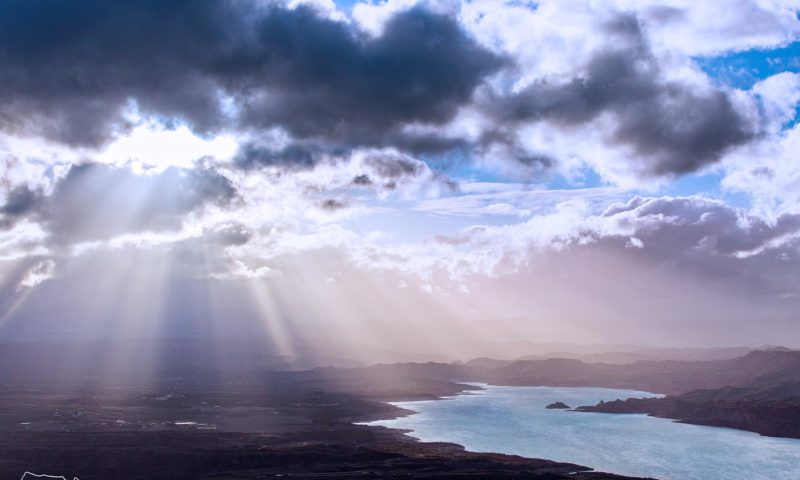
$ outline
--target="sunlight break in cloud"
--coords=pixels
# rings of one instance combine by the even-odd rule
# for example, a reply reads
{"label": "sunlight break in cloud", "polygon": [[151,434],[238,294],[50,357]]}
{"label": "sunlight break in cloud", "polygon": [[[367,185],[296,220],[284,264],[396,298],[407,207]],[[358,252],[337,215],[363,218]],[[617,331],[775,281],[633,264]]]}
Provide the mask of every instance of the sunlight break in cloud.
{"label": "sunlight break in cloud", "polygon": [[724,329],[730,341],[751,342],[756,317],[766,332],[759,340],[780,342],[797,331],[800,306],[800,167],[797,110],[800,99],[797,61],[781,52],[796,51],[800,28],[797,4],[738,0],[722,2],[556,1],[438,1],[392,0],[341,5],[328,1],[285,2],[189,0],[164,3],[11,0],[0,3],[0,303],[4,311],[0,337],[17,338],[236,334],[268,336],[282,352],[294,352],[313,332],[341,342],[340,330],[373,344],[388,341],[374,322],[443,328],[476,319],[512,318],[548,335],[582,332],[586,341],[599,341],[605,332],[624,328],[631,341],[671,342],[698,323],[698,342],[716,343],[714,333]]}

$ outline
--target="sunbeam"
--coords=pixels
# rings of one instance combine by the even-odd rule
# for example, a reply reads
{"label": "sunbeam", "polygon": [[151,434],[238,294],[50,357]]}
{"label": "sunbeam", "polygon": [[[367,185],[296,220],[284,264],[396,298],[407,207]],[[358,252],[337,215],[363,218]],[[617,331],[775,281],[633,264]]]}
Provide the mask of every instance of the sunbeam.
{"label": "sunbeam", "polygon": [[612,478],[794,480],[800,470],[800,314],[800,8],[795,0],[648,1],[612,0],[171,0],[1,0],[0,13],[0,478],[53,477],[114,480],[230,478],[544,478],[582,480]]}

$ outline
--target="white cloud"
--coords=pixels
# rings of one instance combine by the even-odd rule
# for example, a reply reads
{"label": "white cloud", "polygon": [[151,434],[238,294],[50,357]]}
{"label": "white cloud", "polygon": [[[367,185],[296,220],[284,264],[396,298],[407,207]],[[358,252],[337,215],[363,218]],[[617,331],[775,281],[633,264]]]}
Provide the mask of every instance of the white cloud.
{"label": "white cloud", "polygon": [[726,172],[721,185],[729,191],[746,194],[752,199],[754,212],[767,218],[774,219],[782,213],[791,213],[800,211],[800,123],[779,135],[755,145],[730,159],[726,164]]}
{"label": "white cloud", "polygon": [[17,291],[19,291],[33,287],[53,277],[56,266],[55,261],[48,259],[37,262],[29,268],[17,286]]}
{"label": "white cloud", "polygon": [[[226,136],[199,138],[183,125],[169,130],[139,119],[136,127],[93,156],[95,160],[141,168],[192,167],[198,157],[212,156],[242,197],[231,209],[211,208],[186,217],[180,229],[167,233],[122,234],[97,245],[84,245],[77,254],[96,248],[156,248],[202,237],[206,227],[234,218],[254,233],[250,242],[226,250],[231,275],[254,278],[274,275],[270,267],[260,264],[278,257],[327,248],[341,248],[351,252],[351,259],[358,268],[397,268],[426,278],[439,269],[455,279],[476,273],[495,276],[525,267],[531,249],[561,249],[568,245],[594,241],[586,229],[599,236],[626,235],[626,245],[646,251],[652,243],[638,233],[657,227],[662,219],[637,218],[636,227],[623,228],[596,214],[611,202],[626,198],[633,189],[654,191],[672,181],[667,178],[642,179],[642,155],[608,140],[615,128],[615,118],[601,115],[573,129],[544,122],[516,129],[518,148],[557,159],[552,170],[574,180],[587,169],[598,174],[611,187],[553,190],[537,184],[460,181],[459,189],[421,160],[393,149],[361,149],[341,157],[330,156],[307,170],[291,171],[278,167],[244,171],[228,163],[242,139]],[[713,85],[690,57],[709,53],[780,45],[799,33],[797,16],[788,4],[731,0],[725,3],[673,2],[656,7],[640,1],[510,2],[478,0],[461,4],[445,1],[425,3],[436,10],[456,14],[466,28],[484,44],[515,59],[517,70],[492,79],[492,88],[514,90],[541,78],[567,80],[576,76],[596,51],[616,42],[599,27],[621,13],[635,13],[642,23],[664,82],[681,82],[704,92]],[[759,83],[749,92],[732,92],[739,110],[754,118],[759,107],[767,114],[763,119],[773,124],[769,138],[725,159],[725,188],[754,196],[758,213],[772,217],[800,209],[800,171],[795,152],[800,151],[798,127],[782,134],[774,126],[790,120],[800,99],[800,76],[783,72]],[[7,137],[4,148],[22,155],[20,160],[8,160],[3,180],[8,186],[37,181],[47,191],[58,177],[83,153]],[[469,220],[429,228],[440,241],[396,239],[397,232],[380,226],[381,234],[371,234],[382,215],[399,212],[430,217],[461,217]],[[353,20],[375,35],[393,13],[411,7],[415,0],[394,0],[378,3],[357,3],[352,10]],[[474,106],[465,108],[443,132],[477,141],[488,126],[486,117]],[[522,179],[527,174],[508,151],[489,148],[477,160],[477,168]],[[271,129],[260,140],[279,148],[290,139],[279,129]],[[0,253],[10,258],[24,250],[16,242],[0,236]],[[330,0],[313,0],[314,7],[338,18],[341,13]],[[45,241],[29,224],[26,252],[35,251],[29,244]]]}
{"label": "white cloud", "polygon": [[752,89],[757,99],[761,101],[763,108],[767,111],[766,118],[769,122],[770,131],[774,133],[779,132],[786,124],[795,118],[797,106],[800,102],[800,73],[783,72],[771,76],[755,84]]}
{"label": "white cloud", "polygon": [[640,249],[644,247],[644,243],[639,239],[636,237],[630,237],[626,245],[632,248],[638,248]]}

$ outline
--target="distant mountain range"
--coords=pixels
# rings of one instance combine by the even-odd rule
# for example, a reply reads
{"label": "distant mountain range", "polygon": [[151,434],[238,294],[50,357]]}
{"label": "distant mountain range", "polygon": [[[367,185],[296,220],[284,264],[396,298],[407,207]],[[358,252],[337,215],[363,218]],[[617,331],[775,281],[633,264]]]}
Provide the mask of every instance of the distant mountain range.
{"label": "distant mountain range", "polygon": [[590,363],[574,359],[553,358],[544,360],[521,360],[492,368],[483,366],[475,368],[484,370],[480,376],[489,383],[501,385],[532,385],[630,388],[666,394],[679,394],[698,389],[710,389],[731,386],[743,386],[767,375],[794,375],[800,381],[800,351],[780,349],[752,351],[740,357],[722,360],[687,361],[671,360],[651,360],[622,364]]}
{"label": "distant mountain range", "polygon": [[464,362],[445,354],[419,354],[364,347],[349,350],[317,348],[314,343],[297,343],[290,354],[256,338],[167,338],[82,341],[0,343],[0,381],[84,379],[88,380],[106,377],[122,380],[148,379],[153,377],[221,374],[267,371],[299,371],[322,367],[354,368],[379,363],[433,362],[474,367],[503,368],[509,382],[513,382],[514,371],[525,367],[520,362],[558,358],[577,360],[588,363],[627,364],[645,360],[720,360],[744,355],[752,349],[745,347],[721,348],[661,348],[630,345],[582,345],[562,343],[534,343],[526,341],[477,345],[467,344],[451,345],[453,351],[478,352],[502,354],[499,358],[489,355]]}
{"label": "distant mountain range", "polygon": [[[412,390],[417,397],[436,396],[459,390],[458,382],[480,382],[498,385],[529,386],[600,387],[643,390],[668,395],[659,399],[627,399],[579,408],[584,411],[646,413],[693,423],[734,427],[771,435],[800,437],[800,351],[778,348],[756,349],[655,349],[624,352],[619,351],[568,353],[582,358],[540,358],[538,353],[515,360],[479,358],[464,362],[389,363],[364,366],[355,361],[326,355],[293,357],[272,354],[247,343],[237,350],[234,343],[222,345],[200,340],[185,341],[169,340],[149,351],[135,341],[88,344],[22,344],[0,345],[0,382],[7,384],[96,384],[113,385],[154,384],[179,381],[194,384],[214,384],[227,383],[319,386],[320,390],[368,394],[377,399],[396,400]],[[651,358],[667,355],[685,358],[633,360],[639,357]],[[599,362],[603,357],[614,361]]]}

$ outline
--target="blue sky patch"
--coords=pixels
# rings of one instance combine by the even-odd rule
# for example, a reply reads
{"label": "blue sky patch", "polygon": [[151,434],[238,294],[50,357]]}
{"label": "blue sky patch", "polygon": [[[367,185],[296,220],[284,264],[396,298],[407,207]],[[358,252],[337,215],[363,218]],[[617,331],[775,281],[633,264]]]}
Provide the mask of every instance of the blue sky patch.
{"label": "blue sky patch", "polygon": [[796,41],[786,46],[773,49],[756,49],[732,53],[719,56],[695,58],[699,65],[708,75],[721,84],[740,89],[748,90],[756,83],[770,76],[783,72],[800,72],[800,42]]}

